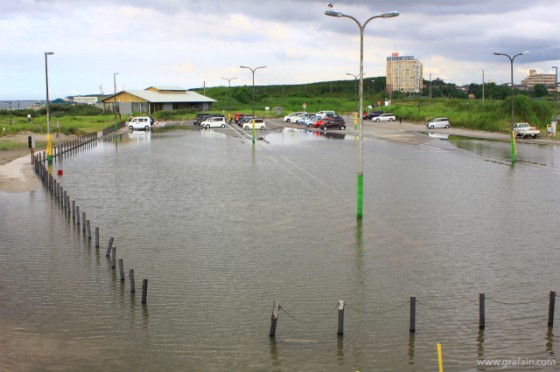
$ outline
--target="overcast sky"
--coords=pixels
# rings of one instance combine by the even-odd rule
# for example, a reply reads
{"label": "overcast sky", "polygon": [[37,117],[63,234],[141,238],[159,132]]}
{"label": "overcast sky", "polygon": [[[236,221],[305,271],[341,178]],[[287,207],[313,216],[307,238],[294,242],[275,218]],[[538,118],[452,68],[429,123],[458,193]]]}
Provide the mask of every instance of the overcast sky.
{"label": "overcast sky", "polygon": [[[45,99],[45,51],[55,52],[48,59],[50,97],[113,92],[113,76],[116,72],[117,89],[144,89],[150,86],[180,86],[188,89],[206,86],[228,85],[226,78],[233,78],[231,86],[251,85],[251,72],[238,66],[268,66],[255,73],[255,84],[293,84],[348,79],[347,73],[359,74],[359,29],[351,19],[325,16],[326,2],[310,0],[2,0],[0,7],[0,100]],[[355,17],[361,22],[374,15],[395,10],[401,12],[398,18],[374,19],[366,26],[364,40],[364,70],[366,77],[385,76],[386,57],[393,52],[416,57],[424,64],[424,79],[440,79],[458,84],[481,83],[483,70],[486,82],[509,83],[510,64],[506,57],[492,55],[495,50],[512,55],[528,50],[530,54],[517,57],[514,67],[515,81],[519,82],[532,68],[541,73],[554,73],[552,66],[560,66],[560,0],[347,0],[333,4],[335,10]]]}

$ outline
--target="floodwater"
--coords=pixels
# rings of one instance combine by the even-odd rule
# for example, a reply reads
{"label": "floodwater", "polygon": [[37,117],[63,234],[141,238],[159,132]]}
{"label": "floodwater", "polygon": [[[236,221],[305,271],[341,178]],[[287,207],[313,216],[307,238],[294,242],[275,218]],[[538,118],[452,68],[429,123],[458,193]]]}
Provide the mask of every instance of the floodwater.
{"label": "floodwater", "polygon": [[[65,175],[57,178],[94,227],[100,228],[101,246],[98,250],[43,188],[30,193],[12,194],[0,193],[0,311],[0,368],[7,370],[271,371],[437,371],[437,343],[441,344],[445,371],[491,371],[550,370],[554,367],[480,367],[480,360],[518,360],[556,362],[560,341],[555,331],[547,328],[548,294],[560,284],[559,211],[560,154],[553,146],[519,145],[519,163],[509,166],[509,144],[451,137],[447,141],[428,137],[415,144],[364,138],[364,218],[356,222],[356,177],[358,165],[358,143],[355,135],[323,135],[293,130],[259,132],[256,145],[226,129],[193,131],[174,130],[151,133],[126,133],[117,141],[105,142],[55,164],[52,171],[62,168]],[[131,295],[128,275],[123,283],[104,254],[110,237],[114,237],[118,257],[123,259],[126,272],[134,267],[137,292]],[[486,293],[486,330],[478,331],[478,293]],[[417,299],[416,333],[409,333],[409,297]],[[273,303],[281,305],[275,338],[268,338]],[[338,300],[345,300],[344,337],[338,337]],[[141,280],[149,279],[147,305],[141,305]]]}

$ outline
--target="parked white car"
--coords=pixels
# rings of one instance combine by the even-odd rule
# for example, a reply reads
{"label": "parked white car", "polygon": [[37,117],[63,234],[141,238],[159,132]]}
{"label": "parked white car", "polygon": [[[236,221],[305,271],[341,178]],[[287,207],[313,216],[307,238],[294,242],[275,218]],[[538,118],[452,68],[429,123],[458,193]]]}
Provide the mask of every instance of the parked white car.
{"label": "parked white car", "polygon": [[225,128],[227,123],[226,122],[226,118],[224,117],[210,117],[202,121],[200,125],[203,128],[220,127]]}
{"label": "parked white car", "polygon": [[286,122],[296,122],[296,121],[301,115],[308,114],[305,112],[293,112],[288,115],[284,116],[284,119],[282,119]]}
{"label": "parked white car", "polygon": [[384,113],[380,115],[372,118],[373,121],[380,122],[388,121],[391,122],[396,120],[396,116],[394,114],[390,113]]}
{"label": "parked white car", "polygon": [[436,118],[426,123],[426,127],[429,129],[444,128],[448,128],[450,127],[450,123],[448,118]]}
{"label": "parked white car", "polygon": [[135,117],[130,120],[128,127],[130,131],[139,130],[150,131],[153,121],[151,117]]}
{"label": "parked white car", "polygon": [[[254,120],[255,122],[255,129],[263,130],[267,128],[266,127],[264,119],[255,118]],[[253,124],[253,120],[250,121],[245,123],[243,123],[243,129],[248,130],[246,129],[251,129],[252,131]]]}

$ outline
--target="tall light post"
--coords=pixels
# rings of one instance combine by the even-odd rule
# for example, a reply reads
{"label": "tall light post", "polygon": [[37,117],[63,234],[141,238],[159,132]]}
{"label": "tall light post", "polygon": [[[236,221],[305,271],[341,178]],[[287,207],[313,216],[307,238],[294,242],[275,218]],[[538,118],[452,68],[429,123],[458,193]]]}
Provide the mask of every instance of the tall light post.
{"label": "tall light post", "polygon": [[554,88],[557,94],[556,95],[554,114],[554,120],[558,120],[558,113],[557,108],[560,91],[560,88],[558,84],[558,67],[556,66],[552,66],[553,69],[555,69],[555,79]]}
{"label": "tall light post", "polygon": [[255,144],[255,135],[256,137],[255,128],[255,82],[254,84],[255,78],[255,71],[259,69],[265,68],[268,66],[261,66],[253,68],[246,66],[240,66],[240,68],[245,68],[251,70],[252,74],[252,117],[253,115],[252,124],[252,142],[254,146]]}
{"label": "tall light post", "polygon": [[228,82],[228,121],[231,121],[231,94],[230,90],[231,86],[231,81],[237,79],[237,77],[229,78],[222,77],[221,79],[227,80]]}
{"label": "tall light post", "polygon": [[358,95],[357,88],[357,81],[360,75],[358,74],[347,73],[345,74],[354,77],[354,91],[355,111],[357,112],[358,109],[357,104],[357,99]]}
{"label": "tall light post", "polygon": [[54,52],[44,52],[45,60],[45,65],[46,87],[46,104],[47,126],[47,161],[49,165],[52,163],[52,145],[50,131],[50,102],[49,97],[48,74],[48,56],[54,54]]}
{"label": "tall light post", "polygon": [[495,51],[493,54],[495,55],[499,55],[507,57],[510,61],[510,69],[511,91],[511,149],[511,160],[512,164],[516,162],[516,150],[515,143],[514,122],[515,121],[514,114],[514,84],[513,69],[513,65],[515,58],[521,55],[528,54],[530,51],[525,51],[517,54],[513,56],[513,57],[507,54]]}
{"label": "tall light post", "polygon": [[[325,11],[324,15],[341,18],[342,17],[349,18],[357,24],[360,32],[360,66],[359,75],[360,79],[359,84],[359,113],[361,113],[363,112],[363,40],[364,29],[371,20],[378,18],[390,18],[399,16],[399,12],[393,11],[373,16],[367,19],[362,25],[355,17],[338,12],[332,9],[333,5],[329,3],[329,9]],[[359,153],[360,159],[357,180],[357,218],[360,219],[363,217],[363,116],[360,114],[358,116],[360,129],[359,142]]]}
{"label": "tall light post", "polygon": [[114,126],[115,132],[118,128],[117,124],[117,120],[116,99],[116,75],[118,75],[118,72],[114,73],[113,72],[114,84],[114,100],[113,104],[114,120]]}
{"label": "tall light post", "polygon": [[10,101],[8,102],[4,102],[9,105],[9,109],[8,107],[10,120],[10,125],[12,125],[12,111],[11,113],[12,107],[12,102]]}

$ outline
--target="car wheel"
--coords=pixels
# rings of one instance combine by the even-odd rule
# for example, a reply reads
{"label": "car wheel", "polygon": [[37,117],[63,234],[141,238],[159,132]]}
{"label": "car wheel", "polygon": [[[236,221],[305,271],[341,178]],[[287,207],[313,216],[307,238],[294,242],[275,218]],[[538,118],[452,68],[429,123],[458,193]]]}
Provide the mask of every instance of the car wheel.
{"label": "car wheel", "polygon": [[435,126],[431,125],[430,124],[429,129],[434,129],[434,127]]}
{"label": "car wheel", "polygon": [[129,128],[130,131],[133,131],[134,129],[132,125],[130,125]]}
{"label": "car wheel", "polygon": [[379,122],[380,122],[380,119],[377,119],[374,121]]}
{"label": "car wheel", "polygon": [[222,124],[221,127],[224,128],[225,128],[225,124]]}
{"label": "car wheel", "polygon": [[445,127],[446,129],[449,128],[449,125],[446,125]]}
{"label": "car wheel", "polygon": [[250,128],[248,126],[244,126],[243,129],[246,130]]}
{"label": "car wheel", "polygon": [[144,128],[147,133],[150,129],[149,126],[147,126]]}
{"label": "car wheel", "polygon": [[262,126],[258,129],[263,130],[266,128],[263,126]]}
{"label": "car wheel", "polygon": [[389,118],[389,121],[392,122],[394,120],[391,118]]}
{"label": "car wheel", "polygon": [[322,131],[323,130],[327,130],[327,127],[325,126],[321,126]]}
{"label": "car wheel", "polygon": [[343,124],[341,127],[340,125],[340,130],[345,130],[346,128]]}
{"label": "car wheel", "polygon": [[206,129],[210,129],[210,125],[208,123],[206,126]]}

